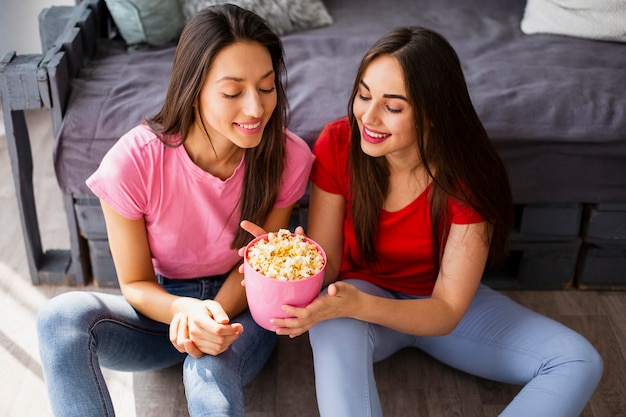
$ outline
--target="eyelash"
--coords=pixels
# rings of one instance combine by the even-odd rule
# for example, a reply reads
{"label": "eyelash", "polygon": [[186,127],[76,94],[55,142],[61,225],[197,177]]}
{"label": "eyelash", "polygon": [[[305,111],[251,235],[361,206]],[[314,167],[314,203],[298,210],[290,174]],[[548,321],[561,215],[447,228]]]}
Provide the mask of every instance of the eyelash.
{"label": "eyelash", "polygon": [[[385,106],[385,107],[389,112],[395,114],[400,113],[403,111],[399,109],[394,109],[388,106]],[[363,95],[359,93],[358,96],[362,101],[367,101],[371,100],[371,98],[363,96]]]}
{"label": "eyelash", "polygon": [[[276,90],[276,87],[272,87],[271,89],[259,89],[260,92],[264,94],[270,94]],[[232,95],[227,94],[223,94],[223,97],[228,99],[232,99],[237,98],[240,94],[239,92],[238,94]]]}

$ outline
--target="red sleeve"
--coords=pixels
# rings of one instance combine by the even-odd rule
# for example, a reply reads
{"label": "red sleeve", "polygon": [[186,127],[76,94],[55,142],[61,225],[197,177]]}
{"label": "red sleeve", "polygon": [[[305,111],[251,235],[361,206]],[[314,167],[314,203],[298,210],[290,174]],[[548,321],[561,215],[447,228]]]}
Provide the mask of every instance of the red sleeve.
{"label": "red sleeve", "polygon": [[451,216],[451,223],[458,224],[466,224],[479,223],[484,221],[483,217],[477,212],[468,205],[463,204],[457,200],[450,198],[448,200],[448,204],[449,212]]}
{"label": "red sleeve", "polygon": [[347,118],[344,118],[337,121],[329,123],[321,132],[313,148],[313,153],[315,157],[311,174],[311,179],[314,184],[323,190],[333,194],[339,194],[347,196],[349,187],[349,175],[348,158],[350,135],[350,130]]}

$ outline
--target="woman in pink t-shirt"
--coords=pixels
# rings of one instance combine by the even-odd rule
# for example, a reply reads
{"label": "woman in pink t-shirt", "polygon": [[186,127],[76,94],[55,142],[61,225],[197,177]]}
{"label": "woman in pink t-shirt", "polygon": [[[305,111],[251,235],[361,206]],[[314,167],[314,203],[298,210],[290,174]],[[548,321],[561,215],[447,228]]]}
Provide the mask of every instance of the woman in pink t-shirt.
{"label": "woman in pink t-shirt", "polygon": [[513,220],[513,204],[506,169],[492,145],[472,105],[458,57],[446,39],[424,28],[409,27],[390,31],[367,52],[359,68],[351,96],[349,117],[327,125],[316,143],[309,211],[308,235],[324,248],[328,258],[325,276],[327,291],[305,308],[283,307],[294,319],[273,319],[277,333],[294,337],[310,329],[309,335],[313,351],[317,399],[321,417],[379,416],[383,415],[374,377],[373,364],[406,347],[418,348],[448,365],[480,377],[524,386],[502,414],[509,416],[579,416],[602,376],[602,360],[592,345],[579,334],[557,322],[529,310],[480,283],[486,263],[501,261],[507,254],[507,244]]}
{"label": "woman in pink t-shirt", "polygon": [[68,292],[47,302],[38,315],[39,344],[44,374],[53,411],[56,416],[110,416],[115,414],[100,367],[129,371],[161,368],[184,362],[183,377],[190,416],[244,416],[243,386],[254,378],[268,358],[275,344],[275,335],[256,325],[247,309],[237,251],[252,237],[238,226],[243,219],[250,219],[271,231],[287,227],[293,205],[304,193],[314,156],[305,142],[285,129],[286,96],[281,82],[284,69],[282,42],[257,15],[233,5],[205,8],[189,21],[180,38],[166,95],[160,112],[123,136],[108,152],[97,171],[86,182],[101,201],[111,250],[123,296],[91,292]]}

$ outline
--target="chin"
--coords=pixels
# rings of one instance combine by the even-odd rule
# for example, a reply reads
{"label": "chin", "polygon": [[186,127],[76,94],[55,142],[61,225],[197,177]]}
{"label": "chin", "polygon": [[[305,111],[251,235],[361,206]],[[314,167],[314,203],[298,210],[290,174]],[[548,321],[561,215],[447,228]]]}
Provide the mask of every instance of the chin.
{"label": "chin", "polygon": [[261,142],[262,138],[262,134],[257,137],[253,138],[249,137],[240,138],[237,142],[236,144],[241,148],[245,149],[249,149],[257,147]]}
{"label": "chin", "polygon": [[361,150],[367,155],[371,157],[381,157],[386,155],[386,153],[384,153],[379,145],[374,145],[368,142],[361,138]]}

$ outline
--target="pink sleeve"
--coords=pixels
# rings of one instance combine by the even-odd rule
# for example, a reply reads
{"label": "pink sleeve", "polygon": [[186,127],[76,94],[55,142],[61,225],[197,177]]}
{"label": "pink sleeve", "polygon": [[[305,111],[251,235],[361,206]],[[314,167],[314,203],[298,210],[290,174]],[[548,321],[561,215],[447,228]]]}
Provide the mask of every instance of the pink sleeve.
{"label": "pink sleeve", "polygon": [[137,129],[135,128],[123,136],[106,154],[97,170],[85,181],[87,185],[95,195],[124,217],[134,220],[141,218],[145,212],[147,202],[147,198],[143,175],[148,169],[145,165],[147,158],[141,153],[142,147],[138,145]]}
{"label": "pink sleeve", "polygon": [[309,147],[305,141],[296,135],[286,129],[285,132],[287,137],[286,146],[286,159],[282,185],[275,204],[276,207],[287,207],[297,202],[305,193],[309,178],[311,168],[314,158]]}

